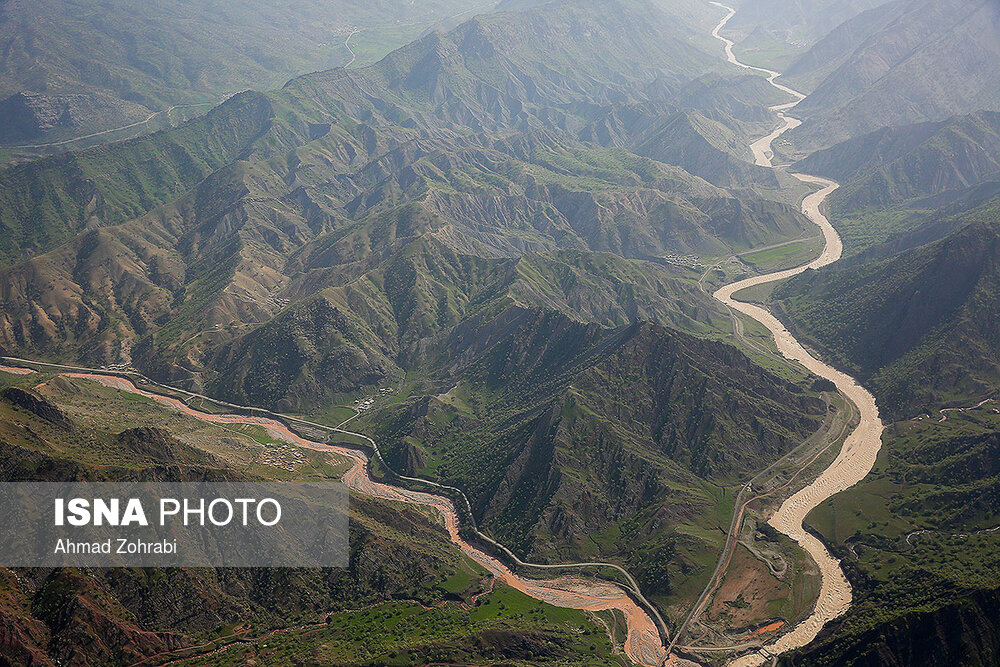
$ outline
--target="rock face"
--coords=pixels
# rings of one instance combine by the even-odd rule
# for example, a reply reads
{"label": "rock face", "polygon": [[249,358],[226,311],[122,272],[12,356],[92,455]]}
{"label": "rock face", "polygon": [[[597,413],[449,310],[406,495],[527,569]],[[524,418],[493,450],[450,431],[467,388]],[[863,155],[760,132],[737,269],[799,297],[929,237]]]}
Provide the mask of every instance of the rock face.
{"label": "rock face", "polygon": [[33,392],[27,391],[14,387],[10,387],[3,390],[2,397],[11,403],[40,417],[45,420],[68,429],[72,426],[71,420],[59,407]]}
{"label": "rock face", "polygon": [[68,137],[77,136],[92,128],[111,129],[142,121],[150,116],[150,110],[138,103],[123,100],[101,92],[86,95],[69,93],[54,95],[29,92],[20,92],[0,101],[0,145],[7,144],[19,145],[51,142]]}
{"label": "rock face", "polygon": [[797,149],[807,152],[883,127],[940,119],[985,109],[1000,111],[1000,7],[991,0],[910,0],[899,7],[894,19],[868,38],[795,109],[810,120],[788,134]]}
{"label": "rock face", "polygon": [[885,624],[878,625],[865,634],[835,641],[823,642],[791,656],[784,656],[779,663],[785,667],[813,666],[820,667],[846,666],[859,667],[931,667],[937,665],[994,665],[1000,658],[1000,590],[987,590],[969,593],[953,603],[928,611],[915,611]]}
{"label": "rock face", "polygon": [[78,126],[71,112],[68,100],[27,93],[18,93],[0,102],[0,143],[12,144],[25,143],[37,140],[52,129],[71,129]]}
{"label": "rock face", "polygon": [[70,137],[75,137],[90,131],[100,131],[123,127],[143,121],[150,116],[151,111],[137,102],[122,99],[104,92],[96,91],[91,94],[82,95],[70,93],[54,95],[26,92],[17,93],[0,102],[0,144],[13,144],[18,145],[53,142]]}

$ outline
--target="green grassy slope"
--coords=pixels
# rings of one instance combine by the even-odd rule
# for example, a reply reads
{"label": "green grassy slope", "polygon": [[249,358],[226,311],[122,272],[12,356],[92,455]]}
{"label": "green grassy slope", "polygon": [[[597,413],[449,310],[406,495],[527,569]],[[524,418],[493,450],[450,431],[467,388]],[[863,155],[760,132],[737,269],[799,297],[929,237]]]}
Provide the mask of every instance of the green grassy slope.
{"label": "green grassy slope", "polygon": [[181,195],[216,170],[232,161],[268,128],[272,114],[270,103],[263,95],[251,92],[238,95],[204,117],[180,128],[131,141],[17,166],[0,172],[0,223],[3,229],[0,256],[5,264],[54,247],[70,239],[84,228],[117,224],[138,216]]}
{"label": "green grassy slope", "polygon": [[[272,642],[269,664],[288,659],[323,632],[320,651],[330,659],[416,664],[445,660],[488,660],[501,653],[537,664],[608,664],[612,651],[609,637],[591,616],[542,604],[503,586],[479,598],[470,610],[458,605],[489,589],[483,570],[452,547],[441,525],[416,508],[351,496],[351,554],[348,568],[320,570],[282,569],[5,569],[0,572],[5,592],[0,604],[0,621],[7,630],[1,645],[4,660],[95,665],[133,662],[162,653],[193,657],[236,642],[237,646],[210,659],[208,664],[228,664]],[[39,375],[17,376],[0,373],[0,475],[4,480],[77,481],[159,480],[164,481],[325,479],[339,476],[347,468],[343,461],[314,451],[290,458],[284,448],[165,410],[147,399],[83,381]]]}
{"label": "green grassy slope", "polygon": [[875,259],[821,272],[808,272],[774,292],[794,329],[844,367],[851,369],[871,388],[883,410],[892,417],[911,416],[923,410],[987,394],[997,386],[997,304],[998,256],[997,199],[992,200],[962,217],[965,227],[943,239],[884,260]]}
{"label": "green grassy slope", "polygon": [[[369,67],[307,75],[268,95],[245,94],[261,103],[263,123],[230,151],[214,151],[220,129],[191,124],[171,132],[72,156],[104,155],[100,171],[117,203],[141,216],[121,223],[100,217],[65,243],[1,270],[0,345],[21,355],[107,364],[130,363],[152,377],[229,399],[291,411],[334,414],[333,407],[402,383],[402,396],[383,416],[396,427],[380,435],[399,467],[468,486],[483,524],[525,553],[552,559],[589,555],[612,558],[638,569],[643,582],[669,603],[689,594],[705,577],[729,523],[734,486],[814,430],[824,405],[806,386],[762,369],[731,346],[698,339],[728,336],[729,316],[699,286],[703,259],[801,237],[812,225],[751,168],[744,175],[760,189],[719,187],[683,169],[632,152],[642,138],[659,154],[675,135],[691,143],[673,159],[698,167],[699,145],[712,148],[704,174],[719,174],[741,156],[737,147],[750,124],[770,122],[759,86],[702,77],[717,60],[686,40],[693,24],[652,2],[582,0],[472,20],[445,34],[429,35]],[[667,106],[679,94],[699,106],[724,96],[747,124],[728,134],[711,114],[680,111],[678,128],[621,124],[617,142],[597,143],[585,135],[594,122]],[[221,164],[147,196],[145,182],[119,184],[117,161],[142,176],[131,155],[150,156],[155,173],[175,174],[191,161],[184,150],[152,150],[185,131]],[[27,172],[19,193],[43,183],[42,172]]]}
{"label": "green grassy slope", "polygon": [[997,558],[997,527],[998,449],[997,429],[1000,425],[995,402],[967,412],[949,412],[946,422],[939,422],[940,416],[897,423],[889,430],[875,470],[863,482],[818,507],[808,519],[843,560],[855,590],[855,602],[847,616],[819,641],[781,661],[788,665],[926,665],[939,664],[984,665],[994,663],[1000,653],[1000,590],[1000,562]]}
{"label": "green grassy slope", "polygon": [[827,176],[841,183],[842,187],[831,199],[834,212],[839,215],[881,210],[908,204],[912,207],[914,200],[934,198],[937,203],[947,201],[949,193],[960,192],[1000,174],[1000,163],[995,156],[1000,143],[1000,113],[983,111],[974,114],[954,117],[946,120],[882,129],[812,154],[794,166],[799,171]]}
{"label": "green grassy slope", "polygon": [[816,396],[760,369],[733,348],[648,324],[605,329],[572,321],[561,315],[535,310],[513,310],[454,335],[445,348],[454,359],[452,372],[406,388],[407,397],[365,418],[384,445],[387,456],[396,468],[464,487],[483,527],[529,558],[549,561],[609,559],[630,567],[650,593],[670,605],[690,589],[690,580],[707,576],[706,564],[721,544],[731,511],[731,492],[749,470],[758,470],[816,429],[823,406]]}

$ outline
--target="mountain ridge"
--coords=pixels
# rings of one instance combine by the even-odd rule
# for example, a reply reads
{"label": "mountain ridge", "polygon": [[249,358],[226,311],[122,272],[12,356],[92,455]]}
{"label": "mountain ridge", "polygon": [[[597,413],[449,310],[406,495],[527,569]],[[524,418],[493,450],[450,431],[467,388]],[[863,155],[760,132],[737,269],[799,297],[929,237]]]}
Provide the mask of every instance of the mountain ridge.
{"label": "mountain ridge", "polygon": [[[854,370],[872,389],[886,413],[899,419],[951,403],[955,398],[988,395],[998,383],[997,340],[991,323],[996,320],[995,301],[1000,235],[995,218],[999,203],[996,198],[961,216],[965,225],[945,238],[886,259],[877,258],[821,273],[808,271],[774,293],[793,328],[845,366]],[[843,313],[832,318],[828,313]]]}
{"label": "mountain ridge", "polygon": [[970,3],[909,0],[895,19],[864,41],[858,49],[796,107],[809,121],[788,134],[797,152],[809,152],[887,126],[942,119],[950,116],[982,110],[1000,110],[996,64],[1000,61],[1000,10],[989,0]]}

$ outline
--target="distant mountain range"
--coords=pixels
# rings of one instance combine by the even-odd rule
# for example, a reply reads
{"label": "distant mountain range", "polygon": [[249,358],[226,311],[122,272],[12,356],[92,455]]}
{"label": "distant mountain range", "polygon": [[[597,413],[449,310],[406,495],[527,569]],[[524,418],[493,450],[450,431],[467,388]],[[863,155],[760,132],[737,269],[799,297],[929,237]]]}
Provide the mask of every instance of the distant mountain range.
{"label": "distant mountain range", "polygon": [[973,209],[1000,192],[1000,160],[996,157],[1000,146],[1000,113],[984,111],[943,120],[881,129],[814,153],[792,166],[795,170],[827,176],[841,182],[841,187],[830,198],[830,207],[849,253],[866,251],[874,255],[885,255],[935,240],[955,230],[961,223],[961,213]]}
{"label": "distant mountain range", "polygon": [[852,57],[855,52],[869,39],[876,38],[877,34],[896,18],[906,5],[906,0],[896,0],[891,2],[880,3],[844,20],[810,46],[808,50],[794,58],[788,66],[782,69],[781,79],[798,90],[810,92]]}
{"label": "distant mountain range", "polygon": [[[728,526],[717,510],[720,489],[767,465],[815,432],[828,412],[823,393],[798,374],[766,370],[722,339],[732,330],[729,315],[698,284],[706,268],[697,257],[722,256],[809,236],[813,228],[774,172],[750,165],[746,144],[776,120],[766,107],[785,100],[756,75],[719,71],[719,56],[702,48],[719,12],[709,4],[671,6],[645,0],[575,0],[477,16],[448,31],[430,33],[369,66],[319,72],[293,79],[276,92],[241,92],[196,121],[150,136],[18,165],[0,173],[5,266],[0,271],[0,347],[27,357],[133,365],[152,377],[246,404],[312,415],[380,389],[397,388],[401,397],[361,422],[381,442],[395,468],[464,487],[482,526],[524,555],[558,561],[563,554],[614,560],[630,566],[664,605],[700,586]],[[632,391],[635,401],[621,406],[620,393]]]}
{"label": "distant mountain range", "polygon": [[[334,70],[297,79],[275,94],[243,93],[185,127],[124,143],[22,165],[0,174],[9,260],[64,246],[7,270],[5,345],[12,349],[101,360],[139,358],[171,377],[190,379],[193,357],[175,367],[174,355],[230,341],[237,331],[200,332],[217,324],[266,322],[285,307],[328,288],[349,289],[415,243],[485,260],[560,249],[610,252],[633,259],[660,256],[667,252],[717,252],[801,236],[808,223],[793,208],[742,189],[738,196],[676,167],[642,157],[613,144],[632,145],[721,181],[739,154],[733,132],[691,110],[660,127],[643,120],[620,126],[609,148],[582,142],[599,122],[674,91],[697,99],[681,81],[699,75],[711,58],[679,40],[671,59],[652,46],[654,35],[686,28],[670,15],[630,2],[619,8],[584,2],[578,8],[548,6],[519,15],[474,19],[447,35],[433,34],[360,71]],[[669,135],[716,152],[675,150],[678,141],[655,142]],[[624,25],[649,24],[650,35],[627,34]],[[767,176],[746,165],[746,185]],[[596,58],[595,42],[620,44]],[[130,296],[108,302],[109,287]],[[562,57],[564,74],[551,67]],[[743,91],[751,105],[756,88]],[[648,13],[662,23],[637,18]]]}
{"label": "distant mountain range", "polygon": [[733,35],[740,44],[770,47],[780,44],[792,52],[809,47],[826,36],[831,29],[870,9],[883,4],[887,0],[760,0],[753,2],[731,3],[739,10],[726,27],[728,33]]}
{"label": "distant mountain range", "polygon": [[344,43],[353,29],[364,31],[353,38],[354,48],[368,61],[418,36],[423,30],[458,14],[491,8],[487,2],[424,0],[415,3],[294,0],[277,4],[252,0],[236,6],[223,1],[196,2],[184,0],[167,5],[131,0],[107,6],[68,3],[61,0],[9,1],[0,5],[0,41],[4,44],[0,71],[0,144],[40,143],[106,130],[146,119],[150,113],[177,105],[218,102],[219,98],[250,87],[277,87],[295,75],[344,64],[352,58]]}
{"label": "distant mountain range", "polygon": [[[850,21],[817,45],[790,68],[791,81],[817,81],[832,61],[839,63],[796,108],[796,113],[809,121],[788,135],[799,155],[888,126],[909,124],[983,110],[1000,111],[1000,10],[993,0],[962,2],[955,0],[909,0],[880,8]],[[848,58],[836,53],[848,53]]]}
{"label": "distant mountain range", "polygon": [[1000,175],[1000,113],[982,111],[974,114],[950,118],[946,120],[882,129],[815,153],[795,165],[796,170],[828,176],[846,185],[835,196],[839,210],[848,213],[860,210],[889,208],[913,200],[932,197],[943,203],[946,193],[958,193]]}

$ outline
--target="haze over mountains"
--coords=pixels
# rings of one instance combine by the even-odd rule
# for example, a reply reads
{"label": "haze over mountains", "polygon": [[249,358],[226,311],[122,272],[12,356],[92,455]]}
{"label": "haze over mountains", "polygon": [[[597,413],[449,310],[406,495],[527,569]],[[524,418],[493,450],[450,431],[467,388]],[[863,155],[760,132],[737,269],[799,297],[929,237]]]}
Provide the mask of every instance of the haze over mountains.
{"label": "haze over mountains", "polygon": [[363,3],[290,0],[279,2],[183,2],[166,5],[146,2],[82,3],[47,0],[27,2],[12,0],[0,4],[0,43],[4,43],[0,71],[0,144],[42,143],[107,130],[146,119],[150,113],[185,104],[212,103],[245,88],[273,88],[297,74],[348,63],[352,52],[343,45],[352,30],[367,31],[353,39],[365,61],[371,57],[366,48],[384,53],[454,15],[486,7],[486,3],[425,0],[413,4],[378,0]]}
{"label": "haze over mountains", "polygon": [[[1000,8],[991,0],[968,2],[932,0],[912,1],[894,7],[894,15],[876,32],[866,35],[866,26],[882,25],[885,15],[867,15],[858,18],[850,30],[857,33],[857,46],[846,60],[822,80],[795,111],[808,121],[792,132],[789,138],[798,151],[811,151],[882,127],[932,120],[983,110],[1000,110],[1000,73],[996,66],[1000,59]],[[810,67],[793,65],[792,70],[800,77],[807,75]],[[803,58],[823,64],[827,58],[806,54]],[[851,43],[839,34],[828,39]],[[829,49],[821,43],[813,48]]]}
{"label": "haze over mountains", "polygon": [[973,114],[952,117],[947,120],[884,128],[812,154],[795,166],[807,173],[823,174],[847,184],[836,196],[841,212],[846,213],[867,209],[888,208],[917,199],[935,197],[935,202],[944,203],[968,188],[1000,175],[1000,112],[981,111]]}
{"label": "haze over mountains", "polygon": [[821,2],[817,0],[762,0],[758,2],[748,2],[742,3],[737,13],[727,25],[727,30],[738,35],[765,27],[772,33],[786,32],[780,36],[784,41],[794,44],[800,40],[810,43],[814,43],[822,39],[835,27],[847,22],[862,13],[884,3],[880,0],[836,0],[829,2]]}
{"label": "haze over mountains", "polygon": [[[466,255],[490,259],[563,248],[647,259],[668,252],[712,252],[801,236],[807,224],[793,208],[742,189],[738,197],[682,170],[617,148],[584,144],[573,135],[589,133],[588,121],[683,89],[669,80],[705,72],[711,59],[699,49],[679,43],[671,60],[646,47],[653,35],[630,35],[616,55],[586,56],[637,18],[601,3],[581,7],[533,10],[520,16],[473,20],[445,36],[432,34],[369,68],[309,75],[268,96],[246,92],[184,128],[72,156],[22,165],[9,171],[7,219],[9,257],[43,251],[86,229],[91,229],[59,250],[7,270],[5,345],[102,361],[130,360],[136,344],[150,369],[165,362],[168,376],[189,377],[192,362],[232,338],[236,331],[198,332],[234,321],[265,322],[286,304],[333,288],[365,294],[367,306],[356,316],[342,306],[338,311],[362,331],[397,331],[401,341],[465,317],[467,295],[441,310],[435,285],[418,270],[412,287],[382,277],[398,263],[412,266],[421,253]],[[713,125],[682,123],[634,130],[643,138],[689,137],[711,146]],[[382,369],[368,380],[391,375],[391,366],[376,359],[397,356],[385,337],[372,335],[377,353],[356,333],[343,343]],[[415,303],[438,309],[435,328],[407,333]],[[664,14],[648,29],[694,31]],[[183,194],[176,202],[122,226],[99,229],[138,215]],[[573,77],[541,65],[564,57]],[[511,42],[512,25],[539,33]],[[523,54],[527,42],[549,49],[535,58]],[[364,384],[346,384],[332,375],[335,391],[358,390]],[[108,281],[126,298],[105,301]],[[690,168],[711,172],[698,151]],[[369,300],[383,290],[384,308],[372,309]],[[650,63],[645,79],[631,67],[638,61]],[[721,164],[734,159],[722,146],[714,149]],[[545,32],[565,35],[563,43],[537,38]],[[153,333],[169,322],[167,337]],[[30,195],[44,188],[46,200]]]}

